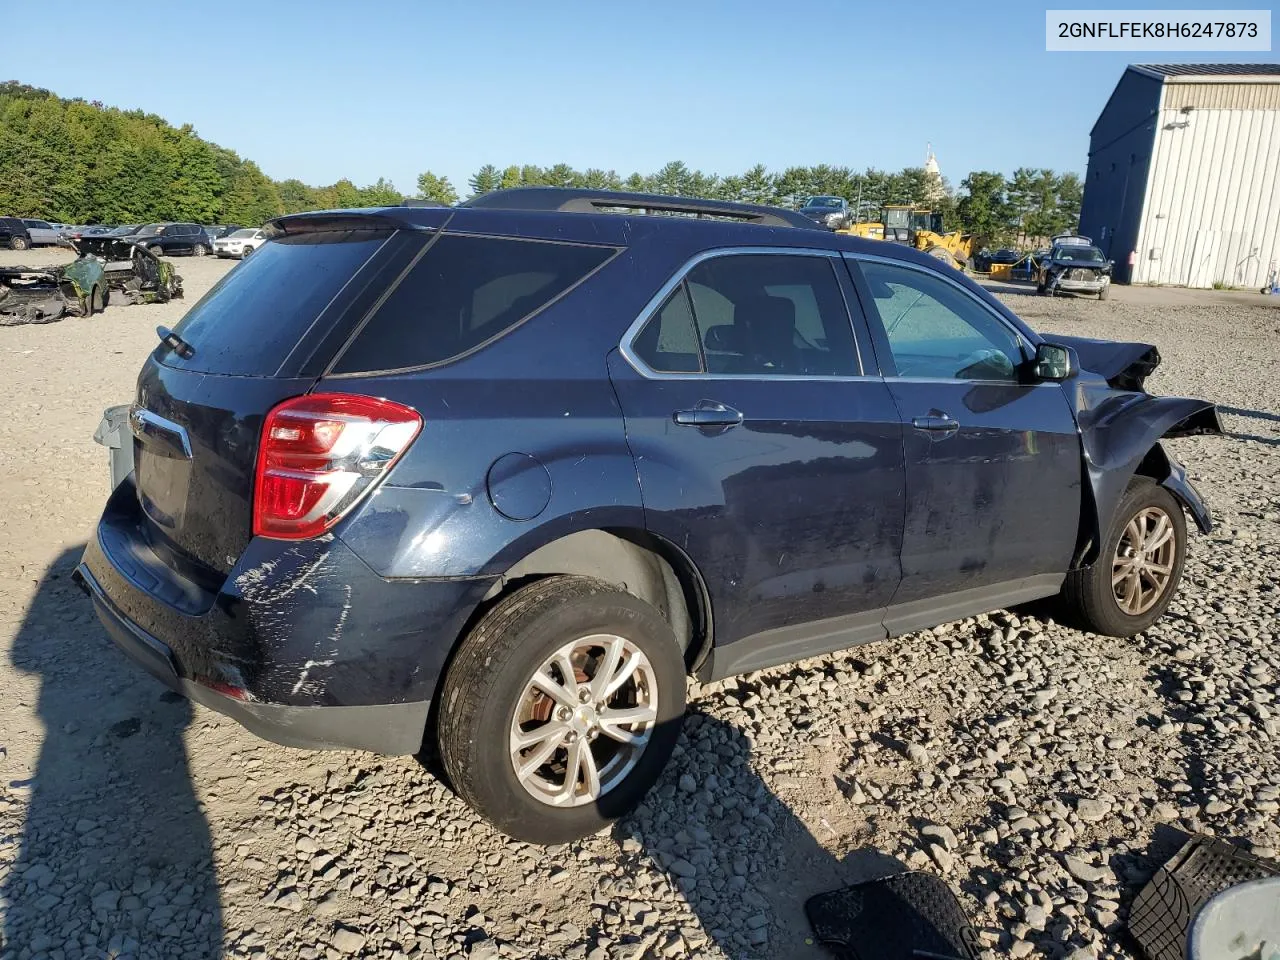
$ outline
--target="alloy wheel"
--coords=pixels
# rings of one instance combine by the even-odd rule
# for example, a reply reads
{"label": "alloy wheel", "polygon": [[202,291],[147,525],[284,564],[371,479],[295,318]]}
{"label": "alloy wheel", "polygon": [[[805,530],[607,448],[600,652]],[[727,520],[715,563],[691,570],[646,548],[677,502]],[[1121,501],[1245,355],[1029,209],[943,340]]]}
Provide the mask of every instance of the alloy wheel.
{"label": "alloy wheel", "polygon": [[1150,610],[1161,598],[1168,588],[1173,574],[1178,546],[1175,528],[1168,514],[1160,507],[1148,506],[1134,515],[1125,527],[1113,557],[1112,586],[1116,601],[1122,611],[1130,616],[1138,616]]}
{"label": "alloy wheel", "polygon": [[574,807],[592,803],[615,787],[633,770],[647,746],[657,719],[658,691],[654,666],[636,644],[613,634],[593,634],[564,644],[542,663],[527,682],[514,712],[509,739],[510,760],[518,781],[536,799],[551,806]]}

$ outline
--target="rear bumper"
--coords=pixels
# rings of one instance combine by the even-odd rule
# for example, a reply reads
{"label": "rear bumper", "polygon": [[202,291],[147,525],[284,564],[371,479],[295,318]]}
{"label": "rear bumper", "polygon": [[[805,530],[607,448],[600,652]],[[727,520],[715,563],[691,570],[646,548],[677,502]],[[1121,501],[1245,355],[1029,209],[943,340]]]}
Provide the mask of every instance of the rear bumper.
{"label": "rear bumper", "polygon": [[286,746],[316,749],[362,749],[390,755],[417,753],[421,748],[430,706],[429,701],[351,706],[302,706],[268,703],[228,696],[180,675],[173,650],[118,612],[85,562],[80,564],[73,577],[92,599],[97,614],[112,640],[129,658],[174,691],[235,720],[257,736]]}

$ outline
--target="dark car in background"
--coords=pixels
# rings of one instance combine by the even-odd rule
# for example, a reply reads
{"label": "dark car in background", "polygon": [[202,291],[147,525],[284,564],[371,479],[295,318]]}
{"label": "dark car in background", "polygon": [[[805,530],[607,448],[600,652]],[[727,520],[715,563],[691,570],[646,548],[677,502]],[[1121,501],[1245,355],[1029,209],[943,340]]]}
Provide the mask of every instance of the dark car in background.
{"label": "dark car in background", "polygon": [[142,244],[152,253],[158,255],[186,255],[203,256],[210,252],[211,244],[202,226],[192,223],[154,223],[143,225],[134,233],[130,235],[134,241]]}
{"label": "dark car in background", "polygon": [[1220,430],[1211,403],[1146,394],[1142,382],[1160,361],[1152,345],[1042,336],[960,272],[905,246],[828,233],[793,211],[636,194],[535,188],[491,192],[453,208],[403,207],[288,215],[267,225],[273,237],[194,306],[145,361],[129,416],[133,468],[113,492],[76,574],[117,645],[166,684],[283,744],[413,754],[434,742],[455,790],[502,831],[531,842],[554,843],[593,833],[640,801],[673,753],[684,713],[687,674],[708,682],[1040,598],[1054,598],[1062,616],[1100,634],[1132,636],[1159,619],[1177,589],[1187,547],[1186,512],[1207,532],[1210,511],[1160,439]]}
{"label": "dark car in background", "polygon": [[1064,292],[1096,295],[1099,300],[1105,300],[1109,294],[1113,264],[1088,238],[1076,235],[1063,235],[1055,238],[1047,254],[1035,262],[1035,276],[1038,294],[1051,296]]}
{"label": "dark car in background", "polygon": [[16,250],[26,250],[32,246],[32,241],[28,228],[21,218],[0,216],[0,247]]}
{"label": "dark car in background", "polygon": [[848,202],[842,197],[825,195],[808,197],[799,208],[798,212],[821,226],[834,230],[839,228],[847,223],[849,213]]}

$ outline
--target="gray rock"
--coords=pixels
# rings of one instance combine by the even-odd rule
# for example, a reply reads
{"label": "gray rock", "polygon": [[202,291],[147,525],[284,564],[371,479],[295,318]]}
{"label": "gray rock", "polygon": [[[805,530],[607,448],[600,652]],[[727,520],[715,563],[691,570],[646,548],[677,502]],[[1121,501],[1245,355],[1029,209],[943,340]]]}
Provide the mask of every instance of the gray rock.
{"label": "gray rock", "polygon": [[934,844],[939,844],[948,851],[954,850],[959,844],[953,829],[945,825],[931,824],[921,828],[921,835],[927,840]]}
{"label": "gray rock", "polygon": [[341,953],[350,954],[356,954],[363,949],[366,943],[366,937],[357,931],[344,927],[338,927],[330,937],[330,944]]}
{"label": "gray rock", "polygon": [[1107,876],[1108,871],[1103,868],[1094,866],[1085,861],[1075,857],[1068,855],[1063,857],[1063,864],[1070,875],[1081,882],[1092,884],[1100,882]]}
{"label": "gray rock", "polygon": [[692,878],[696,877],[698,872],[696,867],[691,863],[684,859],[677,859],[672,861],[668,868],[670,872],[678,877],[685,878]]}
{"label": "gray rock", "polygon": [[1102,801],[1087,798],[1077,801],[1077,814],[1081,820],[1090,823],[1097,822],[1105,818],[1111,811],[1110,805]]}

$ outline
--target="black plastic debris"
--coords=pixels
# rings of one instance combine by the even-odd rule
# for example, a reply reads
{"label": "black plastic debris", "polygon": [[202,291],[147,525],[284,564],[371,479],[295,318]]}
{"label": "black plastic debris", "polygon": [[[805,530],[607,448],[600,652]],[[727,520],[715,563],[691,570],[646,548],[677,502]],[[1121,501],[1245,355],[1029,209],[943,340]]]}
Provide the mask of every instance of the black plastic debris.
{"label": "black plastic debris", "polygon": [[977,960],[981,948],[975,932],[948,883],[929,873],[911,872],[862,883],[812,897],[806,904],[806,913],[818,940],[841,960]]}
{"label": "black plastic debris", "polygon": [[1149,960],[1186,960],[1186,946],[1191,923],[1202,907],[1217,894],[1236,885],[1280,875],[1280,864],[1259,858],[1223,841],[1208,837],[1194,837],[1186,842],[1170,860],[1160,867],[1135,899],[1130,911],[1129,930]]}

